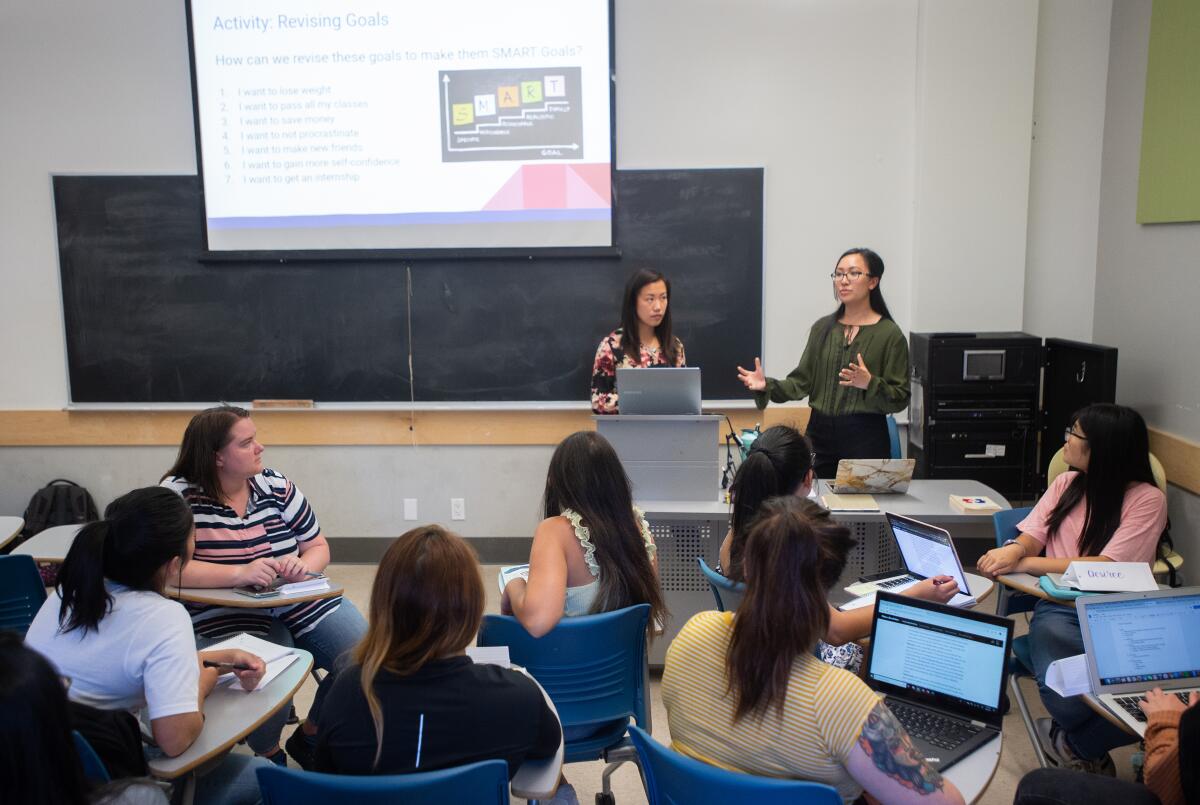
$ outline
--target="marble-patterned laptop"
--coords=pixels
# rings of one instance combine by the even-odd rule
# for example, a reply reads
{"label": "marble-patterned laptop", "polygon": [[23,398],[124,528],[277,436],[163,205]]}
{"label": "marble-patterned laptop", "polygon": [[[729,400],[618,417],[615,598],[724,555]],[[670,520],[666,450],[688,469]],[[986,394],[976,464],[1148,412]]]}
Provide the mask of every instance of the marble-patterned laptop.
{"label": "marble-patterned laptop", "polygon": [[836,476],[831,485],[832,491],[838,494],[883,494],[894,493],[901,494],[907,491],[913,476],[915,464],[915,459],[841,459],[838,464]]}

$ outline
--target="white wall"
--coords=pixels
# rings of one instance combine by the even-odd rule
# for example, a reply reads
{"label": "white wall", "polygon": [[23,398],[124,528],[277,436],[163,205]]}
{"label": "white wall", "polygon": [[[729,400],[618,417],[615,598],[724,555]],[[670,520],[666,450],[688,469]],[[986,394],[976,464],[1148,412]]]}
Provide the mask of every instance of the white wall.
{"label": "white wall", "polygon": [[[617,0],[618,161],[620,168],[758,166],[766,168],[764,268],[764,358],[770,371],[783,374],[797,362],[809,324],[833,307],[828,275],[839,252],[852,245],[870,245],[888,261],[884,292],[904,329],[1018,329],[1022,326],[1038,0],[670,0]],[[5,180],[0,196],[0,375],[0,409],[57,408],[68,403],[50,173],[193,173],[195,169],[183,4],[158,0],[58,1],[0,6],[0,100],[6,115],[0,134]],[[484,466],[453,449],[359,454],[344,447],[298,452],[284,469],[302,476],[363,465],[362,472],[402,477],[413,466],[432,479],[455,476],[484,495],[496,465],[511,466],[517,488],[541,489],[543,469],[527,463],[518,449],[491,448]],[[389,505],[352,495],[341,515],[321,514],[333,534],[372,533]],[[465,531],[505,536],[518,522],[503,519],[489,525],[470,522]],[[25,454],[0,449],[0,489],[14,478],[10,456]],[[134,465],[156,478],[161,462],[137,457]],[[82,449],[83,466],[101,466]],[[109,451],[122,463],[127,451]],[[362,506],[377,513],[360,519]]]}
{"label": "white wall", "polygon": [[1036,80],[1025,276],[1024,331],[1042,336],[1092,341],[1093,331],[1101,172],[1112,0],[1044,0],[1039,8]]}

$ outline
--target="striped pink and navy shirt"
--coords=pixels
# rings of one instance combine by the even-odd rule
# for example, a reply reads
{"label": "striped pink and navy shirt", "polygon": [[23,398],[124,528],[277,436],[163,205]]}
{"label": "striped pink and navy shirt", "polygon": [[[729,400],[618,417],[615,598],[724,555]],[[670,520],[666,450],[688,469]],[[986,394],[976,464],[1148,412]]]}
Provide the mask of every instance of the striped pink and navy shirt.
{"label": "striped pink and navy shirt", "polygon": [[[280,473],[266,469],[249,480],[250,494],[244,518],[227,505],[210,497],[199,487],[178,476],[167,477],[160,484],[181,495],[191,508],[196,525],[196,542],[194,559],[219,564],[244,564],[263,557],[277,557],[299,554],[299,544],[319,536],[320,528],[314,513],[300,490]],[[266,634],[277,617],[295,637],[305,634],[340,605],[339,596],[277,608],[254,609],[195,604],[186,604],[198,637],[219,638],[243,632]]]}

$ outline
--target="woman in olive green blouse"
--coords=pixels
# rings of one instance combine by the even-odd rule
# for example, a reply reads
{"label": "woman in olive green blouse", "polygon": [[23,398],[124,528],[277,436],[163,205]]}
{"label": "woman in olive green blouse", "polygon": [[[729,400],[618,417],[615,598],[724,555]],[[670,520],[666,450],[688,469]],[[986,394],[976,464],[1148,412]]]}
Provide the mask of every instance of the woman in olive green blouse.
{"label": "woman in olive green blouse", "polygon": [[853,248],[841,255],[831,276],[839,306],[833,314],[820,318],[812,327],[799,364],[784,380],[766,377],[759,357],[752,371],[738,366],[739,379],[753,392],[760,410],[770,401],[779,403],[808,397],[812,412],[806,433],[812,441],[817,458],[814,468],[818,477],[833,478],[840,458],[887,458],[890,453],[885,414],[898,412],[908,406],[910,364],[906,337],[893,320],[879,288],[885,264],[878,254],[868,248]]}

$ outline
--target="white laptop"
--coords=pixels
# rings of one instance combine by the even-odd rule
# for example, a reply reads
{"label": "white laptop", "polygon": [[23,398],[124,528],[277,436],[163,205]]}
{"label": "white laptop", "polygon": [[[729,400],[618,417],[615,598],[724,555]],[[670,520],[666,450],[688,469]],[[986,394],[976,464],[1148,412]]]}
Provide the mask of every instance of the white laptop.
{"label": "white laptop", "polygon": [[839,460],[835,478],[830,484],[831,491],[838,494],[902,494],[907,492],[914,473],[915,459],[843,459]]}
{"label": "white laptop", "polygon": [[890,512],[886,514],[888,526],[898,546],[904,570],[861,579],[858,583],[845,588],[847,592],[861,596],[877,592],[898,593],[925,579],[940,575],[948,575],[955,579],[960,591],[947,604],[958,607],[972,606],[977,602],[970,592],[962,566],[949,531]]}
{"label": "white laptop", "polygon": [[653,367],[649,368],[616,368],[616,380],[620,415],[697,415],[701,413],[701,376],[699,367]]}
{"label": "white laptop", "polygon": [[1145,733],[1145,717],[1138,704],[1145,692],[1157,686],[1180,697],[1186,703],[1188,694],[1200,688],[1200,586],[1156,591],[1083,596],[1076,600],[1092,691],[1109,710],[1140,735]]}

